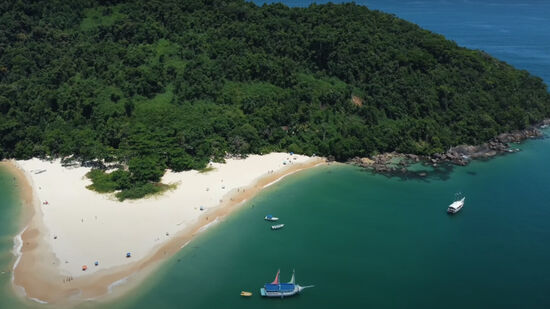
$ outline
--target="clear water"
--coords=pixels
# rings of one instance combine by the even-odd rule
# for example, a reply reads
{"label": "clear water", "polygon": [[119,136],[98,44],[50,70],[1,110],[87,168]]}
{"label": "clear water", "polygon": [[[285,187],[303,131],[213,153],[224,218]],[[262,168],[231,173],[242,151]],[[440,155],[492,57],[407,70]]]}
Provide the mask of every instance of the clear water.
{"label": "clear water", "polygon": [[[547,244],[550,238],[550,139],[529,140],[520,145],[521,152],[483,162],[479,161],[443,174],[433,174],[425,179],[400,179],[374,175],[349,166],[323,167],[288,177],[245,205],[239,211],[201,235],[167,262],[141,286],[125,297],[106,304],[90,302],[80,308],[259,308],[439,308],[550,308],[550,248]],[[405,18],[468,47],[482,49],[501,59],[550,81],[550,1],[356,1]],[[10,252],[17,229],[18,204],[13,198],[13,181],[0,171],[0,270],[9,270],[14,260]],[[263,283],[271,280],[279,267],[282,272],[282,280],[288,280],[294,267],[299,284],[316,286],[296,297],[285,299],[263,299],[257,294]],[[24,308],[30,305],[13,297],[9,281],[11,274],[1,274],[0,279],[0,308]],[[464,209],[453,217],[444,212],[456,191],[464,191],[467,197]],[[268,212],[278,216],[286,226],[280,231],[271,231],[263,218]],[[251,290],[255,295],[248,299],[239,297],[240,290]],[[285,1],[290,5],[307,6],[311,1]]]}
{"label": "clear water", "polygon": [[20,227],[19,220],[21,208],[20,203],[17,199],[17,188],[14,178],[10,175],[0,166],[0,308],[18,308],[21,304],[19,300],[13,294],[13,288],[11,282],[12,275],[11,270],[16,257],[12,254],[14,245],[13,237],[17,234]]}

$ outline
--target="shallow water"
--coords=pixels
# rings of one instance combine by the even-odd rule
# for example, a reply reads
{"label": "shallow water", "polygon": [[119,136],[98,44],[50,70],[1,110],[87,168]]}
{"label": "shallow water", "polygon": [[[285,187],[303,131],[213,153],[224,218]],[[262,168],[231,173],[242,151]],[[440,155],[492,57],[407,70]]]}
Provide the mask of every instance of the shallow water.
{"label": "shallow water", "polygon": [[[419,179],[388,178],[348,166],[323,167],[290,176],[243,206],[241,210],[209,229],[168,261],[140,287],[123,298],[106,304],[92,302],[78,306],[82,308],[332,308],[336,307],[411,308],[550,308],[550,266],[549,228],[550,212],[550,139],[529,140],[520,145],[521,152],[435,174]],[[485,50],[495,56],[550,81],[550,1],[384,1],[356,1],[400,16],[435,32],[441,33],[461,45]],[[19,214],[19,203],[13,199],[13,180],[0,171],[0,271],[10,268],[14,260],[11,252]],[[280,267],[283,280],[288,280],[294,267],[299,284],[315,286],[297,297],[285,299],[261,299],[257,293],[264,282],[271,281]],[[21,302],[14,297],[10,285],[10,274],[0,274],[0,308],[26,308],[30,302]],[[466,205],[458,215],[448,216],[444,210],[458,190],[466,194]],[[280,231],[271,231],[263,218],[268,212],[278,216],[286,226]],[[251,290],[255,295],[248,299],[239,297],[240,290]],[[285,1],[290,5],[308,5],[311,1]]]}
{"label": "shallow water", "polygon": [[19,232],[20,224],[20,203],[17,199],[17,188],[14,178],[0,166],[0,308],[17,308],[22,305],[19,299],[15,296],[11,282],[12,274],[11,269],[16,259],[13,253],[14,247],[14,236]]}

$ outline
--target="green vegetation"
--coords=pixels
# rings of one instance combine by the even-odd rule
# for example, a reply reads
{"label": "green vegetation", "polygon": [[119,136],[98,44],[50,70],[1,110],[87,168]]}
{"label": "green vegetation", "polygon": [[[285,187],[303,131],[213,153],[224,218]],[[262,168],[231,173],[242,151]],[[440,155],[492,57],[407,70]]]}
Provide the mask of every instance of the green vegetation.
{"label": "green vegetation", "polygon": [[101,26],[105,26],[107,27],[112,26],[115,22],[124,19],[125,15],[120,13],[120,6],[107,7],[105,6],[99,6],[89,9],[85,9],[84,13],[86,17],[84,18],[80,24],[80,29],[84,31],[93,30],[97,29]]}
{"label": "green vegetation", "polygon": [[176,185],[174,184],[166,184],[158,183],[159,179],[154,179],[150,181],[141,181],[142,178],[146,180],[148,176],[120,170],[116,170],[110,173],[95,168],[86,175],[94,183],[86,188],[101,193],[112,193],[116,191],[115,196],[121,201],[128,199],[136,199],[161,193],[170,190],[175,189]]}
{"label": "green vegetation", "polygon": [[94,0],[60,1],[21,1],[2,1],[0,10],[0,156],[21,158],[72,155],[83,162],[99,160],[124,163],[129,168],[107,174],[100,171],[89,173],[94,183],[91,188],[100,192],[116,192],[120,199],[140,197],[165,188],[158,183],[166,168],[176,171],[204,168],[210,160],[221,161],[227,153],[240,154],[286,151],[333,156],[339,160],[394,150],[407,153],[426,154],[441,152],[452,145],[483,142],[501,132],[524,128],[550,115],[550,95],[541,79],[516,69],[482,52],[465,49],[446,39],[393,16],[352,4],[313,5],[307,8],[289,8],[280,4],[258,6],[244,1],[214,0],[117,1],[116,5]]}
{"label": "green vegetation", "polygon": [[201,173],[207,173],[211,171],[215,170],[215,168],[211,166],[209,166],[198,170],[200,174]]}

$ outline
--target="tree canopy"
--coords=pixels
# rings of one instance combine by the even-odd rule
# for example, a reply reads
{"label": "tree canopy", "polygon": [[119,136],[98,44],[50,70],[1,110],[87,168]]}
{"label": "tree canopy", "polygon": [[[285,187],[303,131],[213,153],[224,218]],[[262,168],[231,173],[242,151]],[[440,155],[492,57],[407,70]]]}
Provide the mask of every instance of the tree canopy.
{"label": "tree canopy", "polygon": [[112,175],[94,175],[106,182],[102,190],[133,192],[125,197],[138,197],[151,190],[167,168],[178,171],[203,168],[209,160],[222,160],[226,153],[241,154],[287,151],[332,156],[339,160],[389,151],[422,154],[441,152],[452,145],[481,143],[502,132],[524,128],[550,115],[550,95],[542,80],[479,51],[463,48],[443,37],[394,16],[351,3],[315,5],[304,8],[290,8],[280,3],[260,6],[240,0],[191,0],[124,1],[88,0],[62,1],[13,0],[0,2],[0,158],[63,157],[71,155],[83,161],[96,159],[127,164],[128,169]]}

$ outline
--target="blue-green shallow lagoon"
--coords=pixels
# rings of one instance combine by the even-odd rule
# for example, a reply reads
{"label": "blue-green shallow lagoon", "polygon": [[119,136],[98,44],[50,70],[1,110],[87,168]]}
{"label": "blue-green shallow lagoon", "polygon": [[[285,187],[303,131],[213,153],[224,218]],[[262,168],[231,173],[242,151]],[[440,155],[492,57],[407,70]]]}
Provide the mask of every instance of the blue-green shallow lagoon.
{"label": "blue-green shallow lagoon", "polygon": [[12,276],[11,269],[15,261],[15,257],[12,252],[14,244],[13,238],[17,234],[20,227],[20,221],[21,204],[18,199],[16,183],[12,175],[9,174],[0,166],[0,308],[18,308],[22,306],[21,301],[14,295],[11,280]]}

